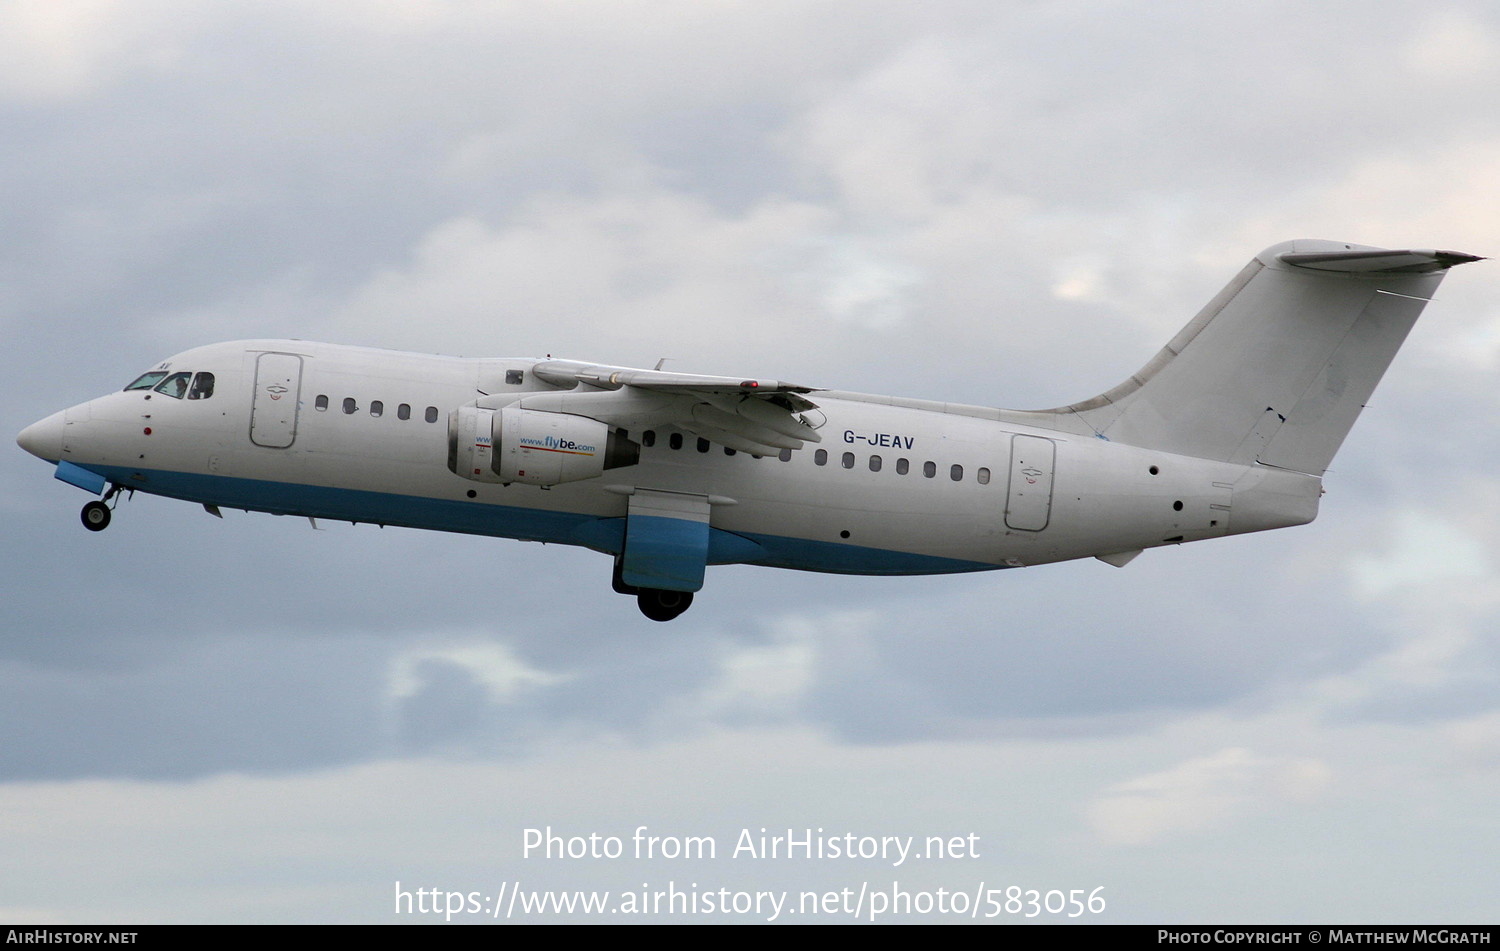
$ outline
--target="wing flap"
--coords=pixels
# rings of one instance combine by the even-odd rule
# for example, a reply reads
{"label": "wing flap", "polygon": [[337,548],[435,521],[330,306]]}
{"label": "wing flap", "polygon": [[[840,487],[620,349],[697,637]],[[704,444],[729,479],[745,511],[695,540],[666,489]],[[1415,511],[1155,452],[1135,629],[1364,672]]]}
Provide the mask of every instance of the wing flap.
{"label": "wing flap", "polygon": [[815,392],[815,388],[776,380],[745,379],[626,368],[561,361],[548,361],[534,365],[532,374],[547,383],[570,388],[564,392],[529,394],[519,402],[523,408],[582,415],[633,431],[671,425],[733,449],[763,455],[773,455],[783,449],[799,449],[809,442],[821,442],[821,436],[802,414],[817,408],[817,404],[802,394]]}

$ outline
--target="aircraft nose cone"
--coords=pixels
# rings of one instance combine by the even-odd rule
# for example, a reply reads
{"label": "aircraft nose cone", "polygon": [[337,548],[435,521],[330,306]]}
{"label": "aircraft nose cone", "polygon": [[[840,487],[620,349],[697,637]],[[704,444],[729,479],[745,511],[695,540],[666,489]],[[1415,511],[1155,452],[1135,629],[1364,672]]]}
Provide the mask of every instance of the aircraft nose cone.
{"label": "aircraft nose cone", "polygon": [[61,452],[63,428],[65,424],[65,413],[59,412],[27,427],[17,437],[18,445],[30,453],[46,461],[55,462],[60,459]]}

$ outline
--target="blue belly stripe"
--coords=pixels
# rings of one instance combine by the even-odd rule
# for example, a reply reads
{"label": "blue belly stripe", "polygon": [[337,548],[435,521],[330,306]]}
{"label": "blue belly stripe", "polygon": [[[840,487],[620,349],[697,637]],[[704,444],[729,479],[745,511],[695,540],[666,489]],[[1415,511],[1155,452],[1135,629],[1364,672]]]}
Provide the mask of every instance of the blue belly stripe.
{"label": "blue belly stripe", "polygon": [[[271,513],[576,545],[616,555],[625,549],[625,519],[464,501],[202,474],[90,465],[79,469],[142,492],[199,503]],[[708,564],[750,564],[820,572],[872,575],[922,575],[997,570],[1008,566],[808,539],[709,528],[706,560]]]}

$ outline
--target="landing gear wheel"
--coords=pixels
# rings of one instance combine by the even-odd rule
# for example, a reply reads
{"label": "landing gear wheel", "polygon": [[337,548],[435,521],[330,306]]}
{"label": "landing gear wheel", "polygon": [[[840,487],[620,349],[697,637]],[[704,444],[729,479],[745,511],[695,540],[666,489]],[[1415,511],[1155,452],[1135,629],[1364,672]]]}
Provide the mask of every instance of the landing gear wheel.
{"label": "landing gear wheel", "polygon": [[685,611],[692,604],[693,593],[658,589],[640,589],[638,596],[638,604],[641,611],[647,618],[660,622],[673,620]]}
{"label": "landing gear wheel", "polygon": [[82,523],[88,530],[96,532],[104,530],[110,524],[111,512],[109,508],[104,502],[96,500],[88,503],[83,507],[80,516]]}

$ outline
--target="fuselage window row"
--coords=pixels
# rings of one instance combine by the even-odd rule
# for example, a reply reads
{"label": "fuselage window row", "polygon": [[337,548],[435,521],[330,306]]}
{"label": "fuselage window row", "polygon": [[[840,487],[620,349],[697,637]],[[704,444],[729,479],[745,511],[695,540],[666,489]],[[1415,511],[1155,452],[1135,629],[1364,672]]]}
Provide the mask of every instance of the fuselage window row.
{"label": "fuselage window row", "polygon": [[[379,418],[384,415],[384,401],[374,400],[369,405],[368,410],[371,417]],[[341,405],[344,414],[351,415],[358,411],[357,401],[353,398],[344,398]],[[327,395],[319,394],[314,401],[314,408],[320,412],[326,412],[331,401]],[[397,406],[396,417],[403,421],[411,419],[411,405],[406,403],[402,403]],[[439,414],[437,407],[430,406],[425,409],[424,419],[429,423],[437,422]],[[211,378],[208,384],[209,396],[212,392]],[[189,398],[195,398],[190,393]]]}
{"label": "fuselage window row", "polygon": [[[657,444],[657,433],[653,430],[646,430],[641,433],[640,441],[643,447],[651,448]],[[669,433],[667,445],[674,450],[681,450],[686,442],[680,432]],[[851,452],[844,452],[839,459],[843,469],[854,469],[857,464],[857,456]],[[883,457],[877,454],[868,457],[867,466],[871,472],[881,472],[884,467]],[[987,467],[979,467],[975,472],[976,481],[980,484],[989,485],[992,471]],[[962,482],[964,477],[964,466],[955,464],[949,467],[951,481]],[[813,455],[815,465],[827,466],[829,455],[826,449],[817,449]],[[910,461],[906,458],[898,458],[895,467],[896,474],[907,475],[910,471]],[[939,469],[935,462],[928,461],[923,464],[923,475],[927,478],[935,478]],[[708,453],[711,445],[709,440],[698,437],[695,443],[696,450],[701,453]],[[794,450],[784,448],[776,455],[780,461],[788,462],[792,461]],[[738,452],[730,447],[724,447],[725,456],[734,456]]]}
{"label": "fuselage window row", "polygon": [[[870,472],[881,472],[884,467],[884,458],[879,455],[871,455],[866,462]],[[980,467],[975,470],[975,478],[978,483],[986,485],[990,483],[992,474],[988,467]],[[844,469],[852,469],[856,467],[857,461],[855,454],[846,452],[841,455],[840,464]],[[964,467],[957,463],[949,467],[950,480],[957,482],[964,480]],[[907,475],[910,471],[910,460],[904,457],[896,459],[895,470],[898,475]],[[934,461],[923,462],[923,476],[930,479],[935,478],[938,472],[938,466]],[[827,466],[829,459],[828,450],[818,449],[813,454],[814,465]],[[793,450],[783,449],[778,456],[781,461],[790,462],[793,456]]]}

